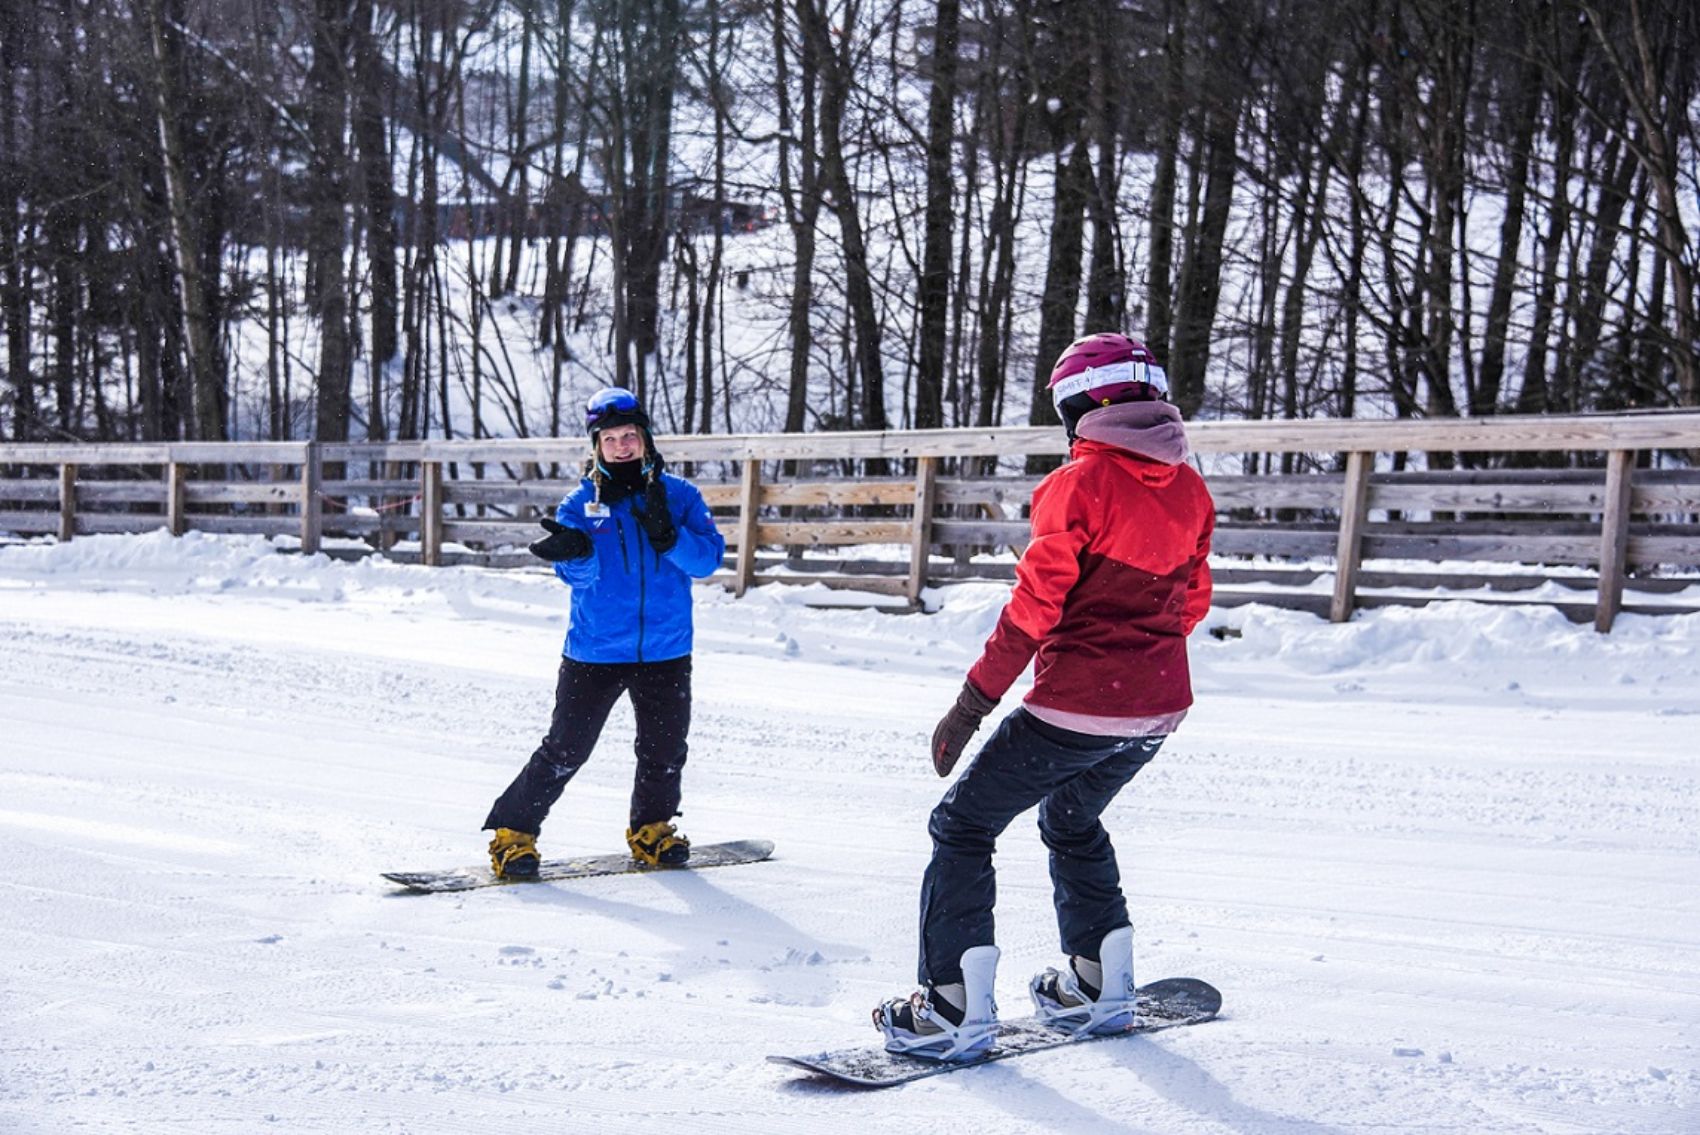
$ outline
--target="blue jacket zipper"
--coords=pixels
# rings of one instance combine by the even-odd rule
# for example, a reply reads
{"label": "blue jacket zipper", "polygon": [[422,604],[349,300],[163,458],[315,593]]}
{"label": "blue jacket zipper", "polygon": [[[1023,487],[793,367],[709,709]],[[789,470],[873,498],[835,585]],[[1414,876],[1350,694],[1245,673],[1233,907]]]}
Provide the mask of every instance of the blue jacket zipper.
{"label": "blue jacket zipper", "polygon": [[641,664],[644,660],[645,615],[647,582],[647,576],[642,549],[644,541],[634,514],[634,537],[638,545],[637,557],[639,578],[639,620],[638,627],[637,660]]}

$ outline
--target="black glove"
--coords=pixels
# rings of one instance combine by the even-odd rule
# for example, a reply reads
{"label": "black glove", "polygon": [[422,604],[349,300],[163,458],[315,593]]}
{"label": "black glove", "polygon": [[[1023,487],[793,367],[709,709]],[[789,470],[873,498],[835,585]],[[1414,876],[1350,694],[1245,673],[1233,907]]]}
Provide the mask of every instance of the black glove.
{"label": "black glove", "polygon": [[540,519],[540,524],[550,535],[531,544],[529,548],[532,554],[546,561],[557,562],[586,558],[592,553],[592,545],[590,537],[580,529],[565,526],[552,519]]}
{"label": "black glove", "polygon": [[931,739],[931,751],[934,767],[940,777],[948,776],[957,762],[968,740],[978,729],[984,717],[996,707],[996,701],[988,698],[969,682],[965,683],[954,704],[937,725]]}
{"label": "black glove", "polygon": [[659,554],[665,554],[677,544],[677,530],[667,505],[666,488],[658,476],[645,490],[643,508],[634,508],[634,515],[646,534],[652,546]]}

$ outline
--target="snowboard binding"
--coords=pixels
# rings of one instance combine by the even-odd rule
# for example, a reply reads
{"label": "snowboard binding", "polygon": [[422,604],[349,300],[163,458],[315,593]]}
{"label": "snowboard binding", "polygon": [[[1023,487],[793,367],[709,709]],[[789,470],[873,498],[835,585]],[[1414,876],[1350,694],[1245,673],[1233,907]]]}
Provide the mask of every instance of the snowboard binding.
{"label": "snowboard binding", "polygon": [[1071,1036],[1104,1035],[1126,1031],[1135,1024],[1137,1005],[1131,958],[1132,928],[1125,927],[1109,932],[1099,947],[1101,986],[1095,987],[1078,972],[1077,963],[1071,962],[1065,972],[1050,968],[1035,976],[1028,985],[1037,1017],[1051,1027],[1067,1031]]}
{"label": "snowboard binding", "polygon": [[893,998],[882,1003],[873,1012],[873,1023],[884,1035],[886,1052],[934,1061],[949,1062],[971,1060],[982,1056],[992,1049],[997,1037],[997,1009],[993,995],[998,949],[994,946],[977,946],[964,952],[961,961],[966,1008],[958,1010],[934,990],[918,991],[907,998]]}

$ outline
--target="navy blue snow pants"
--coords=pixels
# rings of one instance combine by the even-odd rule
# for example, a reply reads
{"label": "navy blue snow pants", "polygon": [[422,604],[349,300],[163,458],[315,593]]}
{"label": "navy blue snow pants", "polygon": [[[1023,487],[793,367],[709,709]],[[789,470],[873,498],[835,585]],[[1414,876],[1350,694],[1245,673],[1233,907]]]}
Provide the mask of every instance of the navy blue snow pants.
{"label": "navy blue snow pants", "polygon": [[505,828],[536,834],[566,785],[589,758],[615,702],[624,693],[631,697],[635,723],[636,769],[630,807],[630,827],[634,830],[652,822],[669,820],[678,813],[691,710],[691,656],[660,662],[624,663],[589,663],[563,658],[558,677],[555,705],[550,729],[521,772],[495,802],[485,822],[485,829]]}
{"label": "navy blue snow pants", "polygon": [[1048,725],[1021,708],[1008,715],[932,812],[929,827],[935,848],[921,887],[919,980],[925,987],[962,982],[961,955],[970,948],[994,943],[995,872],[991,861],[996,839],[1016,816],[1037,804],[1039,833],[1050,852],[1050,868],[1062,950],[1096,959],[1104,935],[1130,923],[1113,847],[1099,817],[1115,796],[1158,751],[1165,736],[1126,738],[1082,734]]}

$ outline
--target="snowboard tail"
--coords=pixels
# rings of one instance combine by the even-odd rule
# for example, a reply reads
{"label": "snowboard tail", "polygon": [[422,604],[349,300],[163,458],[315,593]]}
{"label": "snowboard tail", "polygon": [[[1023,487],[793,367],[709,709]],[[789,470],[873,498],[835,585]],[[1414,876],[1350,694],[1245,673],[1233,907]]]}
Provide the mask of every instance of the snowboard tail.
{"label": "snowboard tail", "polygon": [[1108,1034],[1076,1036],[1047,1025],[1034,1016],[1000,1021],[994,1046],[980,1056],[961,1061],[943,1062],[889,1053],[880,1048],[861,1046],[804,1056],[768,1056],[770,1062],[791,1066],[845,1085],[869,1088],[883,1088],[1044,1050],[1147,1033],[1207,1021],[1218,1015],[1222,995],[1206,982],[1190,978],[1170,978],[1139,987],[1135,1022],[1124,1030]]}
{"label": "snowboard tail", "polygon": [[692,846],[690,859],[683,864],[654,866],[634,859],[629,852],[544,860],[535,878],[513,879],[499,877],[488,867],[466,867],[433,871],[383,873],[383,877],[412,891],[422,893],[457,892],[485,887],[567,880],[600,876],[686,870],[759,862],[770,857],[774,848],[773,842],[762,840],[743,840]]}

